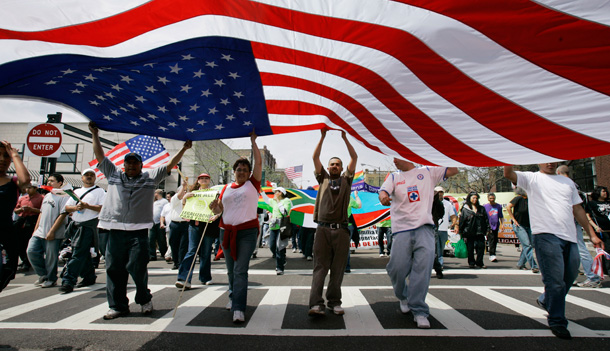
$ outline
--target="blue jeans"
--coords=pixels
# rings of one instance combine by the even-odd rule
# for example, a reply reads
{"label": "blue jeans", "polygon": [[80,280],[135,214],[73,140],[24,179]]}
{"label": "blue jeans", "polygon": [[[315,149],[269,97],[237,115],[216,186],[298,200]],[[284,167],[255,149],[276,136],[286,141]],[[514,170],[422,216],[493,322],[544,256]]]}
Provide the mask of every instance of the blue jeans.
{"label": "blue jeans", "polygon": [[189,247],[189,225],[187,221],[181,222],[174,222],[172,221],[169,226],[169,243],[171,248],[172,256],[173,261],[175,266],[179,266],[186,254]]}
{"label": "blue jeans", "polygon": [[438,237],[437,235],[436,246],[436,253],[438,260],[439,264],[442,266],[444,263],[443,255],[445,246],[448,239],[448,232],[446,231],[437,231]]}
{"label": "blue jeans", "polygon": [[[432,225],[425,225],[416,229],[398,232],[393,234],[393,242],[392,253],[386,269],[393,285],[395,296],[400,300],[408,300],[408,306],[415,316],[421,315],[427,317],[429,316],[429,306],[424,302],[428,291],[435,254],[435,234]],[[409,278],[409,284],[405,283],[407,278]]]}
{"label": "blue jeans", "polygon": [[149,254],[148,229],[132,231],[109,230],[106,253],[107,289],[107,297],[110,308],[117,311],[125,311],[129,309],[129,301],[127,297],[127,285],[130,274],[136,286],[136,291],[135,302],[142,305],[148,303],[153,298],[148,287],[148,278],[147,265],[149,261]]}
{"label": "blue jeans", "polygon": [[58,280],[57,273],[59,250],[61,243],[64,239],[47,240],[33,235],[29,242],[27,250],[28,258],[37,275],[46,278],[47,281],[54,282]]}
{"label": "blue jeans", "polygon": [[[286,248],[278,249],[278,245],[280,234],[280,229],[271,229],[269,239],[269,247],[272,254],[276,259],[276,270],[283,271],[286,263]],[[295,235],[292,236],[295,237]]]}
{"label": "blue jeans", "polygon": [[595,282],[600,282],[601,278],[596,274],[592,272],[593,259],[584,241],[584,238],[581,225],[576,224],[577,234],[577,242],[579,253],[580,259],[583,269],[585,275],[590,281]]}
{"label": "blue jeans", "polygon": [[522,250],[517,266],[521,267],[526,265],[526,261],[530,265],[531,269],[538,268],[538,266],[534,257],[534,251],[532,245],[532,236],[530,227],[519,226],[513,225],[513,229],[519,240],[522,246]]}
{"label": "blue jeans", "polygon": [[[232,301],[232,312],[237,311],[245,312],[247,301],[248,275],[249,263],[256,244],[258,228],[252,228],[237,231],[237,251],[236,260],[232,259],[230,247],[222,247],[225,257],[229,286],[230,298]],[[222,245],[225,230],[220,228],[220,241]]]}
{"label": "blue jeans", "polygon": [[[196,251],[201,239],[198,228],[190,225],[188,227],[188,237],[189,241],[188,246],[188,251],[181,262],[179,267],[178,280],[188,281],[190,283],[192,279],[192,273],[186,277],[189,271],[197,253]],[[212,248],[215,238],[208,235],[205,235],[199,251],[200,259],[200,265],[199,278],[202,283],[204,283],[212,280],[211,271],[211,260]]]}
{"label": "blue jeans", "polygon": [[539,263],[542,276],[542,280],[545,287],[544,293],[538,298],[546,307],[548,314],[547,320],[550,327],[557,326],[567,327],[568,322],[565,316],[565,298],[578,274],[578,269],[580,262],[577,244],[563,240],[552,234],[542,233],[533,236],[533,241]]}

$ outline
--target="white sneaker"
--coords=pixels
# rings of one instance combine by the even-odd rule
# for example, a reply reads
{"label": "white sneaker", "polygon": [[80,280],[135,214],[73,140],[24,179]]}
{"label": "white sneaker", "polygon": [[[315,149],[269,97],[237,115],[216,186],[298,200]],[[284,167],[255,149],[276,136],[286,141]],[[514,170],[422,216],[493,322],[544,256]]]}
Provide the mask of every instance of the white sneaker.
{"label": "white sneaker", "polygon": [[336,315],[343,315],[345,314],[345,310],[339,305],[332,307],[333,314],[334,313]]}
{"label": "white sneaker", "polygon": [[489,259],[491,262],[497,262],[497,259],[495,255],[491,255]]}
{"label": "white sneaker", "polygon": [[40,286],[46,281],[46,277],[42,276],[39,276],[39,277],[34,283],[35,286]]}
{"label": "white sneaker", "polygon": [[205,285],[213,285],[213,281],[212,280],[208,280],[210,281],[205,282]]}
{"label": "white sneaker", "polygon": [[180,289],[184,288],[185,290],[189,290],[191,287],[191,283],[182,280],[178,280],[177,282],[176,280],[175,286]]}
{"label": "white sneaker", "polygon": [[410,308],[408,306],[408,301],[406,300],[400,300],[400,309],[403,314],[406,314],[410,312]]}
{"label": "white sneaker", "polygon": [[49,288],[54,287],[58,284],[57,283],[56,281],[52,282],[48,280],[45,280],[40,286],[43,288]]}
{"label": "white sneaker", "polygon": [[415,316],[414,321],[415,322],[417,323],[417,327],[423,329],[428,329],[430,328],[430,324],[427,318],[428,317],[426,317],[422,315],[417,315],[419,316]]}
{"label": "white sneaker", "polygon": [[148,314],[152,313],[153,309],[153,307],[152,300],[145,304],[142,304],[141,306],[141,310],[143,314]]}
{"label": "white sneaker", "polygon": [[292,252],[295,253],[297,252],[297,250],[295,247]]}
{"label": "white sneaker", "polygon": [[313,305],[309,310],[308,315],[311,316],[323,316],[325,315],[325,311],[324,310],[321,306],[317,305]]}
{"label": "white sneaker", "polygon": [[232,308],[232,300],[230,300],[225,307],[226,310],[231,310]]}
{"label": "white sneaker", "polygon": [[245,322],[245,316],[243,311],[236,311],[238,310],[234,311],[233,320],[234,323],[240,323]]}

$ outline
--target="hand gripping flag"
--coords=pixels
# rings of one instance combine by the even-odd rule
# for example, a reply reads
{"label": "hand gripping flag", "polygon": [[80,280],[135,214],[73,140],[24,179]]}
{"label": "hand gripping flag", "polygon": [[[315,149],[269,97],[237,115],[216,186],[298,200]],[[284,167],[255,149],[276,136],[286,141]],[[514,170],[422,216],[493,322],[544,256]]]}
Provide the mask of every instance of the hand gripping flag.
{"label": "hand gripping flag", "polygon": [[[197,140],[244,137],[254,128],[259,136],[325,128],[344,130],[371,149],[426,165],[463,166],[494,166],[506,164],[529,164],[610,154],[610,11],[610,2],[559,0],[437,0],[353,0],[349,1],[225,0],[136,0],[124,2],[57,0],[43,1],[25,0],[0,3],[0,95],[54,101],[74,108],[106,130],[172,138]],[[4,121],[17,121],[10,115]]]}
{"label": "hand gripping flag", "polygon": [[[169,162],[170,156],[157,137],[145,136],[139,135],[124,142],[116,146],[105,154],[106,157],[110,159],[110,161],[118,167],[122,167],[124,160],[124,156],[130,152],[134,152],[138,154],[142,157],[143,168],[156,168]],[[97,160],[93,160],[88,163],[96,172],[96,176],[102,180],[105,176],[96,167],[98,163]]]}
{"label": "hand gripping flag", "polygon": [[596,253],[592,267],[592,272],[597,275],[602,279],[604,278],[603,267],[603,262],[602,257],[605,257],[608,261],[610,258],[610,254],[607,253],[607,252],[600,248],[596,248]]}

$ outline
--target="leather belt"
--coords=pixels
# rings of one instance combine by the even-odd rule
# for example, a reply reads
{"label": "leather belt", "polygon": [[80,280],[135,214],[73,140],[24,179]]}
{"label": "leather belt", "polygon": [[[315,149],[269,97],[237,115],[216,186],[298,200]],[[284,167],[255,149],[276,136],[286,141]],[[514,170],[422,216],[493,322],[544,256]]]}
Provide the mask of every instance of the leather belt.
{"label": "leather belt", "polygon": [[346,223],[333,223],[321,222],[317,222],[317,224],[325,227],[329,227],[331,229],[337,229],[342,228],[346,229],[348,228],[348,224]]}

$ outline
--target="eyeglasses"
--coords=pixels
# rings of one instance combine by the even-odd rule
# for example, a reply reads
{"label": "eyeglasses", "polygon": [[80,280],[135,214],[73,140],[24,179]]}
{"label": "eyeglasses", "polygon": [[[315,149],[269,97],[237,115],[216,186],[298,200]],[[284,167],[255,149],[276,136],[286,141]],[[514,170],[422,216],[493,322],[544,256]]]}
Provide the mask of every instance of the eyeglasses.
{"label": "eyeglasses", "polygon": [[233,172],[237,173],[240,172],[244,173],[246,172],[250,172],[250,170],[248,169],[242,168],[238,168]]}

